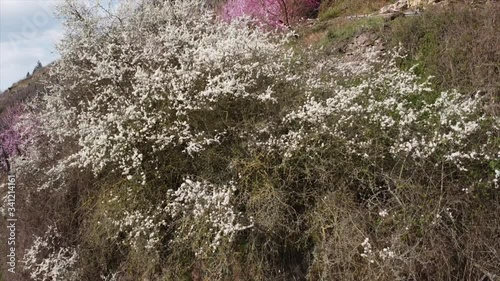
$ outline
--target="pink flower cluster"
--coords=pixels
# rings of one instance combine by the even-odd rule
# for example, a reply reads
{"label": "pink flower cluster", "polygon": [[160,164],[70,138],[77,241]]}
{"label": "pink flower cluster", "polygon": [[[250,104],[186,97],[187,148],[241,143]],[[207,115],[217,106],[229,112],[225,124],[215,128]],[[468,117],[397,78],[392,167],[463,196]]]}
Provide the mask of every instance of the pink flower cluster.
{"label": "pink flower cluster", "polygon": [[222,8],[221,13],[224,20],[229,21],[245,16],[252,18],[262,24],[269,26],[281,28],[282,27],[287,27],[305,18],[311,17],[319,8],[320,0],[229,0]]}
{"label": "pink flower cluster", "polygon": [[0,165],[2,169],[10,170],[10,165],[9,161],[11,157],[20,154],[20,149],[22,141],[21,135],[16,125],[19,121],[23,109],[19,105],[8,108],[0,114]]}

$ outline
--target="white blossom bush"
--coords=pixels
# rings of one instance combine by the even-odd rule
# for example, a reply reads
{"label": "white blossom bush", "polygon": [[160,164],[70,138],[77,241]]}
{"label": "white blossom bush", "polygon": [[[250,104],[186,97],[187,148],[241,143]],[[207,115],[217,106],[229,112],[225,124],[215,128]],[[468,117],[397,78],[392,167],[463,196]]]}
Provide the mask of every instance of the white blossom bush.
{"label": "white blossom bush", "polygon": [[[168,190],[165,199],[158,202],[156,208],[140,209],[143,205],[135,198],[137,194],[130,190],[117,194],[112,191],[101,199],[100,206],[104,210],[96,219],[97,227],[103,229],[109,239],[130,247],[134,250],[139,252],[144,249],[155,253],[160,246],[162,234],[173,221],[179,221],[178,225],[175,229],[174,237],[170,243],[183,243],[187,241],[198,241],[192,250],[198,254],[210,251],[215,252],[221,243],[232,242],[238,232],[252,227],[252,218],[246,218],[242,213],[237,211],[230,202],[236,189],[236,183],[230,182],[226,185],[215,185],[205,181],[193,181],[191,177],[186,177],[180,187]],[[199,234],[204,238],[199,243]]]}
{"label": "white blossom bush", "polygon": [[112,229],[107,229],[110,240],[117,240],[119,235],[123,234],[125,236],[119,242],[136,250],[140,248],[153,251],[159,246],[160,238],[159,236],[160,228],[166,224],[165,220],[161,217],[162,211],[157,209],[157,210],[142,211],[138,210],[130,211],[127,210],[123,211],[120,217],[112,216],[108,216],[102,221],[98,221],[98,224],[103,224]]}
{"label": "white blossom bush", "polygon": [[79,256],[77,247],[65,247],[57,244],[61,241],[61,234],[56,227],[50,226],[46,232],[42,237],[36,236],[31,247],[27,249],[21,262],[26,270],[30,272],[30,277],[34,280],[51,281],[62,280],[80,280],[78,269],[75,265],[77,264]]}
{"label": "white blossom bush", "polygon": [[[214,14],[204,9],[199,1],[176,1],[172,4],[146,5],[137,8],[134,14],[123,12],[100,23],[97,11],[84,20],[89,24],[76,27],[60,46],[62,58],[55,66],[53,74],[61,81],[42,99],[38,118],[51,142],[60,143],[69,139],[74,140],[80,149],[68,158],[79,167],[90,167],[96,174],[109,165],[126,176],[138,176],[145,184],[146,176],[143,168],[146,162],[151,169],[158,165],[154,156],[169,148],[177,147],[191,157],[208,146],[219,143],[226,133],[225,128],[207,128],[198,122],[201,115],[216,111],[219,103],[239,100],[258,104],[275,103],[273,84],[262,85],[263,79],[280,80],[286,70],[280,46],[285,38],[275,40],[271,34],[251,27],[244,21],[229,24],[216,21]],[[98,29],[107,29],[105,37]],[[96,7],[91,6],[87,8],[90,14]],[[69,15],[69,22],[78,20]],[[62,8],[70,10],[73,6],[69,5]]]}
{"label": "white blossom bush", "polygon": [[[277,128],[278,134],[269,133],[268,139],[257,139],[249,143],[249,147],[259,149],[271,153],[277,152],[287,158],[308,153],[313,157],[315,150],[324,150],[326,146],[334,146],[352,157],[369,160],[374,159],[410,159],[415,163],[431,164],[450,163],[462,171],[468,171],[468,164],[472,168],[499,162],[498,135],[498,117],[485,115],[482,98],[478,94],[469,96],[453,91],[435,93],[429,80],[423,81],[410,70],[404,71],[397,67],[396,61],[399,56],[397,52],[384,59],[368,59],[363,71],[356,70],[357,75],[351,74],[350,79],[362,78],[358,82],[341,84],[336,82],[329,84],[331,90],[326,95],[324,87],[318,91],[306,91],[304,104],[286,114]],[[489,171],[490,177],[482,179],[494,184],[495,169]]]}
{"label": "white blossom bush", "polygon": [[[428,252],[436,243],[454,255],[466,255],[442,237],[461,237],[461,224],[475,227],[473,218],[485,215],[484,206],[495,206],[500,176],[500,118],[487,113],[481,94],[468,95],[454,91],[435,92],[431,81],[399,67],[400,52],[384,53],[373,50],[344,59],[320,58],[320,50],[294,48],[293,33],[272,33],[258,28],[248,18],[225,22],[197,0],[151,1],[130,0],[107,8],[96,2],[67,1],[60,6],[60,12],[68,31],[60,46],[61,58],[52,68],[50,89],[32,104],[20,123],[32,133],[24,133],[26,146],[13,162],[20,177],[31,184],[29,192],[52,195],[60,192],[62,200],[74,199],[79,248],[66,248],[37,237],[25,257],[27,271],[35,278],[70,278],[72,268],[82,266],[81,279],[129,280],[144,279],[181,280],[199,274],[207,280],[239,279],[227,273],[244,267],[257,280],[290,280],[317,276],[342,278],[348,269],[359,268],[361,272],[348,281],[383,273],[388,280],[410,278],[430,253],[438,265],[444,255]],[[299,277],[290,275],[293,267],[311,269]],[[328,275],[311,272],[323,263],[319,271],[339,270]],[[341,193],[351,206],[332,198]],[[345,258],[331,267],[330,259]],[[79,191],[73,198],[68,190]],[[44,246],[49,252],[41,258]]]}
{"label": "white blossom bush", "polygon": [[[51,75],[57,82],[50,85],[49,92],[31,104],[31,115],[25,115],[24,121],[36,120],[37,134],[28,153],[17,159],[19,173],[28,174],[37,172],[38,191],[52,191],[67,186],[75,169],[90,169],[98,177],[104,172],[112,172],[150,188],[155,184],[155,178],[163,178],[162,167],[169,164],[163,155],[179,153],[186,159],[195,159],[207,148],[220,145],[242,128],[238,122],[242,118],[265,118],[266,112],[277,103],[276,90],[283,91],[275,83],[286,83],[292,57],[290,52],[283,52],[282,45],[288,40],[287,36],[277,35],[255,28],[245,19],[228,23],[219,20],[197,0],[156,3],[133,1],[127,2],[112,11],[107,11],[97,3],[93,4],[66,1],[60,9],[61,15],[66,18],[67,34],[60,46],[61,58],[52,69]],[[166,227],[161,200],[154,200],[150,208],[134,208],[134,203],[119,216],[112,214],[100,221],[113,241],[124,235],[121,243],[136,249],[158,249],[160,240],[160,228]],[[206,233],[213,251],[221,240],[232,241],[236,232],[252,225],[237,222],[240,214],[224,201],[217,197],[211,206],[209,201],[205,202],[215,232]],[[185,211],[192,202],[176,201],[186,205],[171,216],[185,223],[202,218],[198,216],[193,218]],[[213,188],[228,197],[231,189],[224,191],[207,183],[204,188]],[[197,200],[206,200],[201,189]],[[248,111],[239,109],[249,104]],[[223,110],[230,110],[230,118]],[[185,184],[179,188],[184,191]]]}
{"label": "white blossom bush", "polygon": [[195,245],[200,248],[194,250],[198,256],[210,251],[215,252],[223,239],[231,242],[238,232],[252,227],[252,218],[246,218],[247,222],[243,222],[244,216],[239,212],[235,211],[231,203],[231,198],[236,190],[236,183],[230,182],[226,185],[215,185],[205,181],[193,181],[191,177],[187,177],[178,189],[170,191],[170,196],[174,199],[167,205],[165,209],[171,216],[176,217],[180,216],[184,219],[175,234],[177,236],[172,243],[181,242],[184,240],[190,240],[191,237],[200,235],[208,237],[208,239],[202,239],[209,245]]}

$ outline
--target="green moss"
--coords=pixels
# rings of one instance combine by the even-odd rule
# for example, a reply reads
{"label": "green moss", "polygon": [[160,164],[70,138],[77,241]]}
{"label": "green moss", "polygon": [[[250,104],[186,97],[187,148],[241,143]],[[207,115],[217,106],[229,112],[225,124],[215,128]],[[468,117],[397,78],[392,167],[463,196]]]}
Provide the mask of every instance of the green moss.
{"label": "green moss", "polygon": [[340,6],[333,6],[329,8],[325,11],[326,12],[320,14],[319,18],[321,19],[319,20],[325,20],[333,18],[336,18],[342,15],[345,11],[344,7]]}
{"label": "green moss", "polygon": [[369,31],[377,31],[381,29],[384,23],[384,19],[381,17],[365,17],[367,18],[353,19],[345,21],[338,21],[331,25],[328,29],[327,35],[322,42],[324,45],[329,44],[341,41],[347,40],[362,32]]}

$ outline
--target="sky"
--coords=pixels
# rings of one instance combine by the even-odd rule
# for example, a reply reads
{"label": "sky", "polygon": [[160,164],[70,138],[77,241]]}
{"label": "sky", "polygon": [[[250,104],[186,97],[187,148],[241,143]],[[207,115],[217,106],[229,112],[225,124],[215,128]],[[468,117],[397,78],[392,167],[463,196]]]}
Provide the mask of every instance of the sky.
{"label": "sky", "polygon": [[57,1],[51,0],[0,0],[0,90],[3,91],[19,80],[25,77],[28,71],[31,73],[37,62],[41,61],[44,66],[59,58],[54,45],[63,37],[62,26],[54,14]]}

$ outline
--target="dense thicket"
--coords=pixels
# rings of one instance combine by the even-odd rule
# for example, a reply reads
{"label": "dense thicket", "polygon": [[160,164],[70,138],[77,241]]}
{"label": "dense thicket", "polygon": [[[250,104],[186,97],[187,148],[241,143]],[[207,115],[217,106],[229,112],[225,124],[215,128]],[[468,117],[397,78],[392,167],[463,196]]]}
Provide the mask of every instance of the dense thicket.
{"label": "dense thicket", "polygon": [[331,58],[320,63],[315,49],[297,50],[290,46],[291,33],[265,31],[248,18],[224,21],[197,0],[126,2],[111,9],[69,0],[59,10],[66,20],[67,34],[60,46],[61,58],[52,69],[53,82],[48,92],[30,105],[18,123],[22,152],[12,160],[25,201],[24,231],[35,235],[27,239],[23,262],[28,279],[39,280],[473,280],[500,275],[499,221],[500,137],[500,119],[487,110],[488,101],[479,94],[465,95],[454,90],[436,91],[430,82],[397,67],[404,54],[402,49],[383,53],[371,50],[348,62]]}

